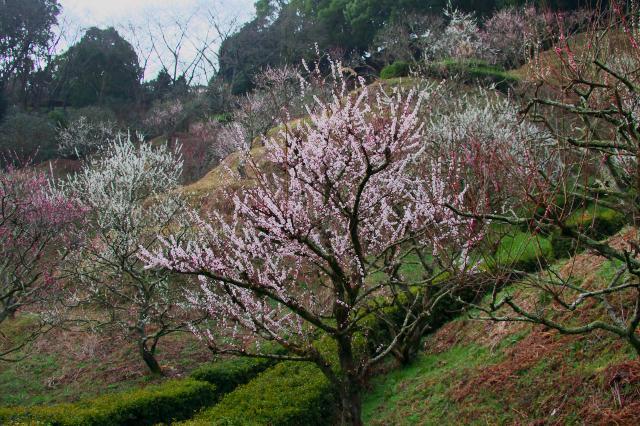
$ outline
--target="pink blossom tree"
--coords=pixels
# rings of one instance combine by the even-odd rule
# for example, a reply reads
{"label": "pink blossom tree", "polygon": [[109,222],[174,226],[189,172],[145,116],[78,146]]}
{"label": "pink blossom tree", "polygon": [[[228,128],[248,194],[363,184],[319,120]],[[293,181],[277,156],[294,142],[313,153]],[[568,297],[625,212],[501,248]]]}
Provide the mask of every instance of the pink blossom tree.
{"label": "pink blossom tree", "polygon": [[[61,252],[65,246],[65,231],[84,214],[82,209],[70,199],[51,191],[48,179],[44,174],[10,168],[0,173],[0,323],[12,316],[20,309],[49,299],[56,290],[55,264],[60,260]],[[6,358],[27,344],[48,326],[43,321],[34,332],[17,343],[13,342],[6,347],[0,347],[0,359]]]}
{"label": "pink blossom tree", "polygon": [[[271,172],[258,167],[254,158],[246,160],[255,174],[254,186],[233,195],[234,212],[228,217],[216,212],[208,220],[194,216],[197,237],[183,245],[172,238],[166,239],[164,249],[143,253],[150,268],[166,269],[198,277],[201,290],[188,295],[192,309],[205,311],[211,316],[211,328],[194,330],[215,352],[315,362],[337,389],[343,424],[361,424],[361,386],[373,367],[404,343],[425,330],[425,320],[438,304],[463,284],[461,277],[472,269],[469,252],[483,235],[474,220],[458,217],[446,205],[461,206],[469,201],[455,168],[425,154],[424,126],[419,113],[432,94],[428,91],[373,93],[366,86],[349,95],[343,82],[329,102],[318,101],[307,122],[266,141],[267,156],[276,167]],[[389,337],[369,352],[360,343],[372,330],[371,319],[393,327]],[[276,342],[287,350],[287,355],[273,355],[259,349],[262,341]],[[330,350],[318,343],[331,341]],[[421,272],[412,274],[407,264]]]}

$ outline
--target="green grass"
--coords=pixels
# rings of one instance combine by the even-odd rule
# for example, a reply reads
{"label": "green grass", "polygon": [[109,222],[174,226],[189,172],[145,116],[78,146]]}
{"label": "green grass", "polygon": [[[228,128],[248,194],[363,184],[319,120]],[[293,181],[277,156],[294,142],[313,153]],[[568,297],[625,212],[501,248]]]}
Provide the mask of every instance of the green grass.
{"label": "green grass", "polygon": [[[151,384],[161,383],[163,379],[150,376],[132,343],[104,337],[97,338],[95,347],[83,353],[83,347],[90,347],[90,335],[79,333],[69,333],[62,331],[54,331],[41,337],[34,346],[15,355],[27,357],[18,362],[0,363],[0,406],[18,405],[25,406],[42,405],[77,401],[85,398],[131,390]],[[158,357],[165,372],[173,376],[182,375],[194,369],[211,357],[208,352],[191,333],[179,333],[168,337],[160,343]],[[29,326],[30,320],[27,315],[19,315],[16,319],[3,322],[0,332],[8,336],[14,335]]]}
{"label": "green grass", "polygon": [[[374,379],[363,401],[364,420],[366,425],[515,424],[605,424],[617,419],[622,424],[637,418],[637,412],[614,403],[609,382],[615,371],[623,371],[621,378],[632,377],[634,373],[625,373],[630,361],[638,359],[636,353],[626,342],[606,332],[575,336],[566,336],[537,325],[518,323],[500,323],[468,320],[478,314],[472,311],[425,338],[426,352],[410,365]],[[517,293],[519,300],[536,300],[537,306],[550,306],[548,301],[534,299],[539,295],[529,287],[521,287],[517,283],[501,290],[497,298]],[[640,403],[640,380],[628,384],[622,383],[619,390],[626,405]],[[618,268],[617,262],[605,262],[594,275],[596,280],[609,280]],[[538,249],[527,248],[531,238],[513,237],[510,244],[518,252],[536,253]],[[563,260],[549,266],[555,269],[562,268]]]}
{"label": "green grass", "polygon": [[[611,394],[605,384],[605,370],[635,357],[631,350],[609,336],[573,338],[569,342],[556,337],[550,342],[562,342],[557,351],[534,358],[540,347],[529,347],[525,339],[535,329],[528,326],[503,337],[497,345],[459,343],[441,353],[424,354],[408,367],[393,371],[372,381],[370,391],[364,396],[363,417],[366,425],[405,425],[476,424],[507,424],[526,423],[526,418],[549,422],[552,409],[561,406],[558,419],[566,419],[568,425],[571,418],[581,418],[584,400],[613,408]],[[469,381],[484,374],[487,369],[501,364],[512,371],[503,376],[489,375],[464,393],[460,391]],[[512,360],[510,353],[519,345],[518,351],[533,351],[534,360],[531,365],[519,365],[518,357]],[[466,334],[472,328],[481,329],[480,323],[470,323],[462,333]],[[627,394],[640,391],[639,385],[625,387]],[[496,383],[486,381],[495,377]]]}
{"label": "green grass", "polygon": [[363,407],[363,417],[365,424],[394,424],[398,425],[425,424],[456,424],[455,402],[445,392],[458,380],[465,375],[466,370],[488,363],[493,357],[488,349],[474,344],[464,346],[458,346],[441,354],[422,355],[408,367],[390,373],[373,381],[371,392],[365,396]]}
{"label": "green grass", "polygon": [[404,77],[408,76],[410,71],[410,64],[407,62],[401,61],[397,61],[392,64],[386,66],[381,70],[380,74],[380,78],[384,80],[389,79],[395,78]]}
{"label": "green grass", "polygon": [[516,231],[512,231],[500,237],[499,243],[495,254],[485,260],[486,266],[490,268],[499,267],[514,267],[517,269],[528,271],[535,271],[541,266],[547,265],[553,258],[554,254],[551,240],[542,236],[535,236],[528,232]]}

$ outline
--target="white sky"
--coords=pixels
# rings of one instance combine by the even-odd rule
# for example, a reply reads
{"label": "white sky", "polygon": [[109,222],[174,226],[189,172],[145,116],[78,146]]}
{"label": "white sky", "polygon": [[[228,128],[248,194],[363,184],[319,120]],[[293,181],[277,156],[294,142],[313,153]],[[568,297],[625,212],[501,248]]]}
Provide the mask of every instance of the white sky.
{"label": "white sky", "polygon": [[[186,22],[189,17],[189,41],[183,41],[179,68],[186,67],[197,54],[195,45],[202,45],[205,39],[211,44],[209,52],[216,51],[220,41],[214,41],[215,35],[207,20],[208,13],[212,12],[223,28],[227,28],[233,20],[237,26],[248,21],[253,17],[255,0],[58,0],[63,9],[60,21],[64,20],[69,40],[67,44],[76,41],[83,34],[82,30],[92,26],[106,27],[113,26],[140,52],[152,50],[149,40],[149,29],[157,36],[161,26],[173,48],[178,40],[179,31],[174,22]],[[162,49],[158,47],[157,51],[151,54],[145,75],[146,79],[153,78],[161,68],[163,61],[167,68],[171,68],[171,55],[167,49]],[[205,83],[213,70],[203,69],[197,73],[194,82]],[[137,45],[127,28],[135,27],[141,41]],[[171,40],[172,36],[177,38]]]}

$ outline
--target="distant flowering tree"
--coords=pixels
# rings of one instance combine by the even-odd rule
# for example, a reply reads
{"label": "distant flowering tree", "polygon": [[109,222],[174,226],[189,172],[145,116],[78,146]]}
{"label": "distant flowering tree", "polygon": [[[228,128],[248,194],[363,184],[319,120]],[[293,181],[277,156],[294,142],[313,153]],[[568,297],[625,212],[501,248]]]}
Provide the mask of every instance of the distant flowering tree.
{"label": "distant flowering tree", "polygon": [[486,54],[486,47],[481,37],[481,32],[477,20],[473,14],[464,13],[450,7],[443,11],[449,22],[444,31],[440,34],[431,34],[429,38],[434,41],[426,48],[424,53],[427,60],[437,60],[449,58],[463,59],[474,58],[483,58]]}
{"label": "distant flowering tree", "polygon": [[[332,94],[327,89],[319,64],[325,59],[316,50],[316,62],[308,63],[303,60],[300,69],[286,65],[278,68],[267,67],[254,78],[255,88],[253,92],[242,97],[239,101],[233,116],[234,122],[240,126],[245,139],[245,144],[250,145],[255,139],[263,136],[277,125],[307,115],[306,107],[314,102],[314,98],[325,100]],[[236,135],[241,135],[231,126],[228,130],[236,131]]]}
{"label": "distant flowering tree", "polygon": [[518,200],[528,202],[521,189],[540,183],[539,169],[543,164],[547,173],[555,173],[558,163],[553,147],[554,141],[552,134],[543,127],[525,120],[520,116],[518,106],[514,101],[481,89],[477,93],[464,95],[448,103],[447,107],[433,112],[426,128],[426,132],[431,143],[427,148],[451,165],[457,164],[461,175],[467,183],[467,191],[476,199],[485,201],[486,205],[478,206],[479,210],[487,209],[494,213],[501,213],[517,207],[514,203]]}
{"label": "distant flowering tree", "polygon": [[182,100],[178,98],[175,98],[156,103],[149,111],[146,118],[143,122],[145,128],[152,136],[163,135],[170,135],[175,132],[185,117],[185,106]]}
{"label": "distant flowering tree", "polygon": [[490,56],[492,62],[500,65],[506,68],[513,68],[521,65],[527,60],[535,41],[534,37],[535,31],[533,27],[536,24],[527,20],[525,15],[529,15],[533,19],[532,12],[515,8],[499,10],[495,15],[485,22],[481,38],[491,51]]}
{"label": "distant flowering tree", "polygon": [[[210,219],[196,218],[193,226],[199,231],[195,238],[183,244],[175,238],[166,238],[164,249],[145,251],[144,256],[151,270],[169,270],[198,277],[201,289],[189,295],[192,309],[204,311],[212,317],[212,328],[195,330],[211,349],[219,353],[272,357],[314,362],[338,389],[342,423],[360,424],[362,383],[372,368],[406,341],[424,330],[424,320],[440,302],[460,285],[460,276],[472,268],[468,254],[483,235],[475,221],[457,217],[446,205],[462,206],[469,201],[454,168],[424,154],[425,128],[418,113],[429,92],[372,93],[363,85],[357,95],[349,94],[345,84],[338,84],[332,100],[316,105],[307,122],[267,140],[266,151],[276,171],[261,170],[251,158],[246,161],[256,175],[253,186],[233,196],[234,212],[228,217],[216,212]],[[390,339],[380,341],[372,352],[356,343],[372,331],[371,319],[394,326]],[[276,342],[287,350],[287,355],[268,355],[254,345],[262,341]],[[335,349],[327,352],[318,343],[328,339]],[[407,264],[419,269],[419,273],[407,271]],[[340,65],[334,65],[334,73],[341,74]]]}
{"label": "distant flowering tree", "polygon": [[71,122],[67,127],[60,130],[58,136],[59,145],[58,150],[60,154],[66,157],[72,157],[80,159],[104,149],[109,142],[114,140],[118,132],[116,124],[110,121],[93,121],[84,116],[80,116],[79,118]]}
{"label": "distant flowering tree", "polygon": [[255,87],[254,91],[242,97],[239,101],[233,115],[234,121],[240,125],[246,138],[245,144],[250,144],[258,137],[265,135],[267,131],[274,127],[282,121],[286,121],[286,117],[300,115],[303,111],[303,106],[298,102],[300,89],[300,75],[295,68],[288,66],[278,68],[266,68],[254,78]]}
{"label": "distant flowering tree", "polygon": [[[16,313],[19,309],[46,301],[56,290],[57,282],[54,272],[65,244],[65,237],[71,226],[82,217],[83,211],[78,204],[68,198],[52,192],[46,175],[26,170],[7,169],[0,172],[0,323]],[[16,351],[38,334],[37,332],[22,339],[20,344],[4,347],[0,346],[0,360]],[[43,330],[44,322],[38,330]]]}
{"label": "distant flowering tree", "polygon": [[[88,210],[88,221],[82,232],[84,244],[69,256],[64,268],[73,290],[68,302],[78,309],[72,312],[99,332],[118,333],[134,340],[137,344],[142,358],[151,372],[158,374],[162,371],[155,357],[157,345],[161,338],[171,333],[185,329],[186,321],[178,304],[181,292],[176,281],[170,281],[168,272],[147,270],[137,255],[145,248],[150,250],[157,247],[159,233],[167,232],[169,228],[179,229],[183,215],[184,203],[177,189],[182,171],[182,161],[178,153],[170,151],[166,146],[154,147],[142,141],[135,143],[125,135],[118,137],[99,158],[94,159],[80,172],[63,183],[62,190]],[[78,310],[86,306],[92,311],[84,316]]]}
{"label": "distant flowering tree", "polygon": [[409,62],[414,61],[419,54],[433,42],[436,35],[441,33],[444,29],[444,22],[441,16],[435,15],[426,15],[410,14],[406,16],[400,16],[385,23],[383,27],[377,32],[372,45],[371,50],[374,56],[386,63],[392,63],[395,61],[404,61]]}

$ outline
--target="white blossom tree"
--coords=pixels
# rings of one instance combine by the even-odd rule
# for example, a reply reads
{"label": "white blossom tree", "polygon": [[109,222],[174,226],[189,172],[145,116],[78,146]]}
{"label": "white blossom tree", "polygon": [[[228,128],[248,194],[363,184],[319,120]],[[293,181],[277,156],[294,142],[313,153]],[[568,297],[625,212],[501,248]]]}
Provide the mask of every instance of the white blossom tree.
{"label": "white blossom tree", "polygon": [[118,133],[117,125],[111,121],[94,121],[84,116],[80,116],[79,118],[71,122],[68,127],[61,129],[58,135],[58,139],[59,143],[58,150],[61,155],[68,157],[83,158],[104,149],[106,145],[113,141]]}
{"label": "white blossom tree", "polygon": [[[198,277],[201,289],[188,296],[193,309],[207,312],[214,322],[210,329],[195,329],[214,352],[315,362],[337,389],[343,424],[361,424],[361,387],[370,369],[425,327],[424,318],[463,281],[460,277],[472,268],[468,254],[482,234],[475,221],[457,217],[446,205],[458,205],[468,202],[455,167],[443,167],[439,159],[424,156],[424,127],[418,112],[431,92],[372,92],[363,85],[357,95],[349,94],[343,82],[330,101],[311,108],[309,121],[266,141],[266,150],[276,172],[260,169],[252,158],[246,160],[256,177],[252,187],[233,195],[234,213],[228,218],[217,212],[207,219],[196,219],[197,237],[183,244],[176,238],[166,238],[164,248],[143,253],[151,270],[169,270]],[[374,351],[366,351],[357,341],[372,331],[371,319],[396,326],[388,339],[379,342]],[[276,342],[287,350],[287,355],[270,355],[255,349],[260,341]],[[409,274],[404,267],[410,258],[421,273]],[[327,353],[318,342],[330,340],[335,349]],[[340,65],[335,65],[334,72],[340,74]]]}
{"label": "white blossom tree", "polygon": [[[182,291],[166,272],[148,270],[138,256],[142,248],[153,249],[158,243],[157,235],[174,226],[178,229],[184,210],[183,200],[176,190],[182,171],[182,161],[178,152],[172,152],[165,146],[155,147],[141,141],[136,145],[129,136],[120,135],[107,149],[101,157],[94,159],[80,172],[67,180],[63,187],[64,191],[78,200],[89,212],[89,221],[83,232],[84,245],[69,258],[65,269],[74,288],[69,302],[78,309],[89,307],[89,313],[80,317],[95,330],[119,333],[136,340],[142,358],[152,373],[162,373],[154,354],[159,340],[168,334],[185,329],[186,320],[177,304]],[[95,307],[99,307],[97,316],[90,313]]]}

